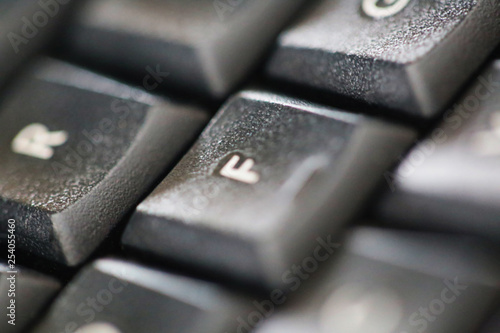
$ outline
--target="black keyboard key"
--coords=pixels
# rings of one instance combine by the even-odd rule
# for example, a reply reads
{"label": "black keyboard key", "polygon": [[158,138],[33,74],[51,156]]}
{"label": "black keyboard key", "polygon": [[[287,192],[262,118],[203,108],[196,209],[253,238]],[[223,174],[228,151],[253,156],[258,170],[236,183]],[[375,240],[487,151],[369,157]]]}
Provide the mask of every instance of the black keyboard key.
{"label": "black keyboard key", "polygon": [[[172,85],[215,97],[224,97],[249,72],[284,24],[304,0],[296,0],[214,1],[210,0],[158,1],[151,0],[135,1],[103,0],[90,0],[84,7],[68,36],[66,49],[75,57],[101,65],[121,73],[128,72],[144,81],[147,87],[154,89],[160,85],[167,86]],[[149,79],[145,78],[143,73],[146,68],[151,72]],[[165,76],[154,81],[155,73]]]}
{"label": "black keyboard key", "polygon": [[500,61],[495,61],[476,81],[457,103],[454,109],[445,114],[441,123],[430,135],[412,150],[395,173],[388,173],[386,177],[388,181],[382,200],[376,205],[375,214],[394,224],[415,228],[435,229],[477,234],[500,240],[500,179],[498,175],[500,164]]}
{"label": "black keyboard key", "polygon": [[497,259],[481,249],[482,245],[474,240],[450,236],[386,231],[371,229],[358,229],[348,237],[342,254],[329,271],[311,273],[306,284],[299,274],[307,274],[303,267],[290,279],[292,287],[296,286],[295,293],[288,296],[289,301],[281,312],[277,312],[255,333],[274,333],[278,332],[311,333],[339,332],[346,333],[419,333],[423,332],[446,333],[476,333],[499,297],[500,273]]}
{"label": "black keyboard key", "polygon": [[318,238],[336,230],[358,212],[360,205],[377,182],[382,181],[382,173],[392,163],[394,155],[404,150],[413,138],[413,132],[406,128],[364,117],[309,104],[301,101],[260,92],[248,91],[237,95],[224,106],[192,149],[146,200],[139,205],[125,232],[123,240],[125,245],[151,253],[210,270],[223,272],[239,278],[270,285],[281,284],[281,275],[296,259],[315,246]]}
{"label": "black keyboard key", "polygon": [[277,49],[268,66],[268,72],[275,77],[328,92],[341,94],[370,103],[429,118],[445,106],[457,91],[492,50],[500,39],[500,2],[488,0],[440,1],[395,0],[391,1],[361,0],[323,0],[280,36]]}
{"label": "black keyboard key", "polygon": [[37,327],[34,332],[39,333],[69,332],[88,333],[106,332],[113,333],[135,333],[139,332],[160,333],[166,332],[215,333],[234,331],[238,322],[236,318],[241,313],[246,313],[249,302],[244,298],[208,283],[157,271],[133,264],[111,259],[102,259],[83,269],[61,294]]}
{"label": "black keyboard key", "polygon": [[479,331],[479,333],[495,333],[500,331],[500,310],[496,309],[498,310],[487,320],[485,325]]}
{"label": "black keyboard key", "polygon": [[19,267],[10,267],[5,262],[0,262],[0,304],[3,314],[0,324],[0,331],[3,333],[18,333],[25,332],[26,327],[31,324],[44,309],[47,304],[60,288],[60,283],[54,279],[33,271]]}
{"label": "black keyboard key", "polygon": [[73,4],[73,0],[46,0],[42,1],[34,0],[1,0],[0,7],[0,84],[5,83],[6,79],[13,75],[26,58],[43,49],[55,34],[60,26],[61,21],[65,18],[67,13],[71,8]]}
{"label": "black keyboard key", "polygon": [[206,115],[197,109],[158,98],[97,75],[60,62],[47,60],[39,63],[6,92],[0,104],[0,157],[0,221],[14,218],[17,222],[18,245],[29,252],[70,265],[78,264],[98,246],[112,228],[189,144],[206,121]]}

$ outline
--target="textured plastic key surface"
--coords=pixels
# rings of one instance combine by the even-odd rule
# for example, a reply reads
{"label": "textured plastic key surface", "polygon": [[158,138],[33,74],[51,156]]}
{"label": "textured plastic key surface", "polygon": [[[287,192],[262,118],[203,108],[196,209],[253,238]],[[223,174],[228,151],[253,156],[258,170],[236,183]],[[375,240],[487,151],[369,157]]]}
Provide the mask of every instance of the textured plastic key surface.
{"label": "textured plastic key surface", "polygon": [[102,259],[83,269],[54,302],[47,315],[35,329],[33,333],[49,333],[69,331],[89,332],[114,332],[127,333],[146,332],[157,333],[164,332],[175,333],[179,332],[208,333],[233,332],[238,324],[236,318],[245,313],[250,303],[247,299],[222,288],[208,283],[149,269],[135,264],[109,259]]}
{"label": "textured plastic key surface", "polygon": [[500,179],[497,174],[500,164],[500,61],[495,61],[482,73],[461,99],[457,101],[455,108],[445,114],[441,123],[429,136],[413,149],[395,173],[388,175],[389,182],[381,201],[375,206],[376,214],[385,218],[390,223],[420,228],[436,228],[459,232],[478,234],[500,240]]}
{"label": "textured plastic key surface", "polygon": [[[17,266],[11,268],[4,262],[0,262],[0,305],[5,314],[0,322],[0,331],[3,333],[20,333],[25,332],[26,327],[31,324],[44,309],[47,304],[60,288],[60,283],[54,279],[33,271]],[[6,314],[11,314],[11,310],[7,307],[13,308],[12,314],[15,316],[9,316]],[[14,309],[11,304],[11,300],[14,300]]]}
{"label": "textured plastic key surface", "polygon": [[18,69],[28,57],[34,54],[45,47],[52,37],[57,33],[57,29],[68,13],[73,5],[73,0],[61,1],[62,5],[57,0],[49,1],[24,0],[2,0],[0,3],[0,53],[1,57],[0,66],[0,85]]}
{"label": "textured plastic key surface", "polygon": [[[343,252],[327,272],[318,271],[302,286],[296,282],[302,280],[296,275],[291,287],[302,287],[289,296],[290,301],[285,306],[258,329],[255,333],[319,333],[338,332],[361,333],[415,333],[427,331],[438,333],[475,333],[494,306],[499,296],[500,271],[496,257],[482,250],[483,245],[475,240],[451,236],[387,231],[372,229],[358,229],[349,236],[341,247]],[[303,275],[308,273],[302,268]]]}
{"label": "textured plastic key surface", "polygon": [[285,23],[304,0],[254,0],[250,1],[202,0],[138,1],[104,0],[93,0],[87,2],[68,36],[67,49],[76,57],[103,65],[121,72],[131,72],[142,79],[145,67],[152,72],[169,74],[160,78],[162,82],[156,82],[152,79],[146,81],[147,86],[155,87],[159,84],[185,88],[191,93],[196,92],[210,95],[214,97],[223,97],[248,74]]}
{"label": "textured plastic key surface", "polygon": [[361,116],[333,110],[292,99],[255,91],[246,91],[235,96],[223,107],[195,145],[174,169],[146,200],[139,205],[125,232],[123,240],[125,245],[209,270],[223,272],[234,277],[268,285],[282,285],[281,275],[294,262],[316,246],[319,238],[328,243],[333,239],[329,233],[334,232],[360,210],[360,205],[377,182],[382,180],[382,173],[411,142],[414,134],[408,129]]}
{"label": "textured plastic key surface", "polygon": [[[37,255],[72,265],[78,264],[98,246],[111,229],[177,157],[195,137],[207,120],[206,114],[195,108],[160,99],[92,73],[56,61],[44,60],[33,68],[4,93],[0,106],[0,157],[0,221],[15,218],[18,246]],[[0,231],[5,232],[6,223],[2,223]]]}
{"label": "textured plastic key surface", "polygon": [[[370,103],[429,118],[443,108],[473,72],[493,49],[500,39],[500,2],[493,0],[464,0],[424,1],[412,0],[400,11],[391,16],[376,18],[366,15],[361,8],[362,3],[375,2],[370,0],[322,0],[280,36],[277,48],[268,65],[268,73],[275,77],[328,92],[334,92]],[[392,6],[397,6],[405,0],[396,0]]]}

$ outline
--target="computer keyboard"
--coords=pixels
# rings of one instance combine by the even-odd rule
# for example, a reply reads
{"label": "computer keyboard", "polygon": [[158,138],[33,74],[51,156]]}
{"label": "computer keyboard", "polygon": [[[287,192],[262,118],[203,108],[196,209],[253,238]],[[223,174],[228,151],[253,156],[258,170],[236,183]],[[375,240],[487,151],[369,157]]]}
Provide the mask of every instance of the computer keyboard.
{"label": "computer keyboard", "polygon": [[499,183],[496,168],[500,151],[500,61],[495,50],[500,40],[500,0],[139,0],[6,0],[0,2],[0,242],[2,249],[0,264],[0,333],[154,333],[158,332],[241,333],[487,333],[500,332]]}

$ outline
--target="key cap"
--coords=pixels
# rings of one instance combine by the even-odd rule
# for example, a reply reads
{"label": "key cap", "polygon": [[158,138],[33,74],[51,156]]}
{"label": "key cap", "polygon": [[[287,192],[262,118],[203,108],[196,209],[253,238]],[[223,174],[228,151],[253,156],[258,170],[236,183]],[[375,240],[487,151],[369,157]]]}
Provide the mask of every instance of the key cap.
{"label": "key cap", "polygon": [[[256,333],[279,333],[283,332],[300,333],[323,333],[332,332],[355,333],[369,332],[374,333],[413,333],[424,332],[447,333],[475,333],[499,296],[499,268],[495,256],[482,250],[482,243],[460,237],[379,230],[367,228],[357,229],[348,236],[341,255],[326,272],[312,272],[306,284],[297,274],[306,274],[305,267],[290,280],[291,287],[297,286],[294,292],[289,294],[285,306],[258,329]],[[260,304],[274,304],[269,300],[259,300]]]}
{"label": "key cap", "polygon": [[339,94],[369,103],[419,117],[431,117],[447,105],[457,91],[493,49],[500,38],[500,2],[491,0],[439,1],[395,0],[390,1],[366,0],[322,0],[296,23],[280,35],[277,48],[267,67],[269,76],[325,92]]}
{"label": "key cap", "polygon": [[76,265],[86,258],[103,240],[113,227],[154,183],[194,138],[206,120],[206,114],[197,108],[158,98],[100,76],[57,61],[46,60],[39,63],[6,92],[0,106],[0,157],[0,221],[12,218],[17,220],[18,246],[30,253],[69,265]]}
{"label": "key cap", "polygon": [[388,182],[381,199],[375,206],[374,215],[384,217],[393,225],[477,234],[494,239],[500,239],[500,226],[498,218],[500,214],[500,179],[497,171],[500,165],[500,61],[495,61],[485,70],[451,110],[444,115],[440,125],[431,132],[428,137],[417,145],[403,161],[400,167],[395,172],[386,174]]}
{"label": "key cap", "polygon": [[5,80],[11,76],[27,58],[44,48],[51,39],[73,5],[73,0],[45,0],[41,1],[31,0],[3,0],[0,4],[0,53],[1,57],[0,68],[0,84],[5,83]]}
{"label": "key cap", "polygon": [[485,325],[478,331],[481,333],[494,333],[499,331],[500,327],[500,311],[498,308],[493,315],[487,320]]}
{"label": "key cap", "polygon": [[39,314],[60,288],[60,283],[54,279],[28,269],[16,266],[11,269],[5,262],[0,262],[0,306],[5,314],[0,322],[0,331],[4,333],[19,333],[24,332],[27,327]]}
{"label": "key cap", "polygon": [[258,91],[247,91],[237,95],[222,109],[189,152],[147,199],[140,204],[125,231],[122,242],[128,247],[244,280],[269,286],[280,285],[282,272],[308,249],[316,246],[318,237],[326,237],[319,241],[328,242],[325,234],[337,229],[359,210],[360,205],[391,162],[394,155],[406,148],[413,138],[413,132],[404,127],[361,116],[309,104],[298,100]]}
{"label": "key cap", "polygon": [[260,0],[256,1],[208,0],[201,1],[197,0],[143,1],[96,0],[88,2],[77,19],[66,42],[66,48],[74,57],[99,64],[121,73],[128,71],[142,79],[146,67],[152,76],[143,82],[151,89],[155,89],[161,84],[184,88],[191,93],[196,92],[218,98],[223,97],[239,83],[249,72],[284,24],[304,1],[300,0]]}
{"label": "key cap", "polygon": [[163,332],[200,332],[207,333],[232,332],[238,313],[245,313],[247,306],[245,299],[224,289],[208,283],[154,270],[131,263],[112,259],[101,259],[86,268],[74,279],[53,304],[47,315],[35,329],[35,333],[73,332],[84,333],[97,332],[98,328],[110,333]]}

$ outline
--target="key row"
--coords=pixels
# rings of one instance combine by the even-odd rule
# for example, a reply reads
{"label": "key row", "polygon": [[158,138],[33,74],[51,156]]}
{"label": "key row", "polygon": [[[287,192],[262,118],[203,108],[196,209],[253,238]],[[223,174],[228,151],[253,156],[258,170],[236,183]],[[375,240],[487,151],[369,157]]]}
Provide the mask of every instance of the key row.
{"label": "key row", "polygon": [[[415,132],[403,126],[259,91],[245,91],[230,99],[214,118],[189,151],[156,189],[136,210],[123,236],[123,243],[126,247],[267,285],[279,283],[280,272],[313,245],[318,235],[338,230],[353,218],[386,171],[415,138]],[[81,264],[106,237],[113,228],[181,157],[206,123],[207,113],[197,107],[150,95],[90,72],[55,60],[46,59],[38,63],[6,91],[0,106],[0,153],[3,158],[0,168],[0,220],[15,219],[17,243],[20,249],[71,266]]]}
{"label": "key row", "polygon": [[[107,71],[117,76],[132,78],[152,90],[162,85],[166,90],[172,87],[222,100],[249,76],[277,38],[263,73],[266,77],[278,79],[330,95],[338,94],[390,110],[427,118],[434,116],[444,108],[494,48],[500,38],[500,3],[491,0],[443,1],[428,2],[399,0],[384,3],[374,0],[320,0],[309,2],[298,0],[247,1],[207,0],[122,2],[117,0],[90,0],[82,3],[58,39],[58,45],[64,56]],[[8,32],[0,47],[0,51],[5,58],[0,70],[1,78],[24,58],[16,53],[29,55],[37,51],[64,16],[60,13],[72,7],[67,0],[24,1],[3,1],[1,31]],[[151,74],[144,77],[145,69]]]}
{"label": "key row", "polygon": [[[500,268],[496,259],[496,249],[489,248],[473,239],[456,236],[386,230],[364,227],[352,229],[333,251],[321,244],[312,253],[283,272],[287,289],[274,289],[265,295],[255,298],[203,281],[161,271],[118,259],[100,259],[85,267],[62,291],[37,323],[32,323],[33,333],[76,332],[80,333],[95,332],[118,333],[147,332],[250,332],[253,328],[257,333],[278,332],[314,332],[323,333],[335,331],[357,333],[369,331],[374,333],[434,331],[438,333],[477,332],[484,322],[490,321],[487,326],[494,326],[494,319],[489,321],[490,313],[497,308],[499,296]],[[39,304],[47,304],[57,285],[38,275],[29,276],[20,272],[16,276],[25,293],[31,292],[37,295],[29,304],[17,304],[17,310],[36,315],[41,309]],[[7,332],[21,332],[6,325]],[[317,269],[320,262],[325,265],[326,270]],[[4,298],[7,294],[3,292],[0,297]]]}
{"label": "key row", "polygon": [[[443,125],[434,130],[430,139],[418,144],[405,160],[404,153],[415,138],[415,132],[403,126],[261,91],[249,90],[237,94],[226,103],[198,137],[208,119],[207,112],[195,106],[151,95],[79,68],[54,60],[46,59],[37,63],[7,90],[0,104],[1,151],[0,182],[1,220],[15,220],[18,245],[22,250],[71,266],[80,264],[96,249],[115,227],[157,183],[164,173],[171,170],[151,194],[137,206],[126,226],[121,242],[128,251],[188,265],[248,282],[273,286],[280,283],[281,272],[314,246],[318,236],[339,232],[357,215],[382,181],[389,186],[374,210],[385,221],[407,226],[478,234],[489,238],[498,239],[495,177],[479,171],[494,168],[499,144],[495,121],[499,100],[495,90],[500,84],[498,62],[494,62],[478,79],[455,109],[445,114]],[[477,174],[475,183],[463,183],[471,172]],[[406,161],[394,172],[387,171],[398,160]],[[7,224],[2,224],[1,234],[6,235]],[[444,205],[452,205],[455,209],[443,210]]]}

